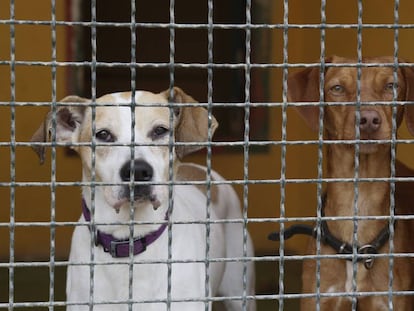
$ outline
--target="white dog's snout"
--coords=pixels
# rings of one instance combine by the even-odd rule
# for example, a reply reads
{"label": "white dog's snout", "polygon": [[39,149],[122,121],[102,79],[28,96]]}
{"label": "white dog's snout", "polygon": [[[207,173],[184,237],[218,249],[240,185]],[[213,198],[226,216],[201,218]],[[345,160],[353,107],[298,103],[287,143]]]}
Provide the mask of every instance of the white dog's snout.
{"label": "white dog's snout", "polygon": [[129,161],[124,164],[120,171],[120,176],[122,181],[130,181],[132,176],[133,176],[134,181],[151,181],[153,178],[154,172],[152,167],[149,163],[144,160],[139,159],[137,160],[132,161],[134,162]]}
{"label": "white dog's snout", "polygon": [[[154,176],[154,172],[153,168],[147,161],[140,159],[132,161],[127,161],[122,167],[120,171],[120,176],[122,181],[130,181],[132,180],[137,183],[133,185],[133,195],[135,199],[147,199],[151,197],[152,189],[152,185],[147,183],[152,181]],[[122,192],[121,196],[126,198],[130,197],[131,192],[131,188],[127,185]]]}

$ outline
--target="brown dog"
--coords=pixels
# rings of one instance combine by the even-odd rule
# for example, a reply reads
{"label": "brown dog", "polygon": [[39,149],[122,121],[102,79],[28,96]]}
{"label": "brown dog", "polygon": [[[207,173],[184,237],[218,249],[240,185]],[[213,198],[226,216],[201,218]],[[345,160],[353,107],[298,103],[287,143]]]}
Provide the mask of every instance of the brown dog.
{"label": "brown dog", "polygon": [[[390,302],[388,292],[391,286],[394,291],[414,290],[414,259],[404,256],[405,253],[414,253],[414,221],[400,219],[395,221],[392,253],[402,255],[394,258],[392,271],[393,278],[390,283],[389,259],[390,243],[389,220],[385,217],[381,219],[361,220],[357,221],[357,251],[360,256],[353,259],[357,266],[355,275],[352,258],[353,250],[354,220],[323,221],[321,227],[321,236],[320,255],[342,254],[342,258],[320,259],[320,285],[317,289],[317,260],[309,259],[304,261],[302,278],[304,294],[313,294],[312,298],[302,299],[301,310],[315,310],[318,302],[321,310],[351,310],[352,294],[357,292],[357,310],[389,310],[389,304],[393,304],[394,310],[412,310],[414,306],[414,296],[393,294]],[[327,144],[327,167],[326,178],[355,178],[355,144],[345,142],[356,139],[356,110],[355,103],[357,99],[357,67],[327,67],[324,77],[324,102],[349,102],[343,105],[334,105],[324,104],[323,128],[325,140],[343,140],[345,143]],[[414,100],[414,71],[407,67],[399,67],[398,72],[398,81],[394,81],[394,71],[393,67],[367,66],[361,69],[359,131],[361,140],[390,140],[392,136],[392,105],[363,104],[369,102],[392,101],[395,82],[398,101]],[[389,216],[391,212],[390,183],[386,181],[358,181],[357,216]],[[391,176],[391,147],[389,143],[365,143],[359,143],[359,178],[386,178]],[[327,182],[322,214],[328,217],[343,216],[354,217],[355,182]],[[293,102],[320,102],[319,90],[320,72],[319,68],[308,68],[290,75],[288,81],[288,101]],[[396,183],[395,206],[393,212],[397,215],[413,214],[414,188],[407,182]],[[319,104],[296,107],[308,125],[315,130],[319,129]],[[404,114],[409,131],[414,135],[414,107],[410,105],[399,105],[397,111],[397,127],[401,124]],[[397,176],[414,176],[414,172],[397,160],[396,164]],[[363,59],[365,63],[393,63],[393,57]],[[337,57],[326,59],[326,63],[356,63],[356,61]],[[314,238],[309,247],[310,254],[316,255],[316,243]],[[384,256],[367,258],[376,253]],[[368,292],[384,292],[375,296]],[[315,298],[318,291],[321,295],[319,299]]]}

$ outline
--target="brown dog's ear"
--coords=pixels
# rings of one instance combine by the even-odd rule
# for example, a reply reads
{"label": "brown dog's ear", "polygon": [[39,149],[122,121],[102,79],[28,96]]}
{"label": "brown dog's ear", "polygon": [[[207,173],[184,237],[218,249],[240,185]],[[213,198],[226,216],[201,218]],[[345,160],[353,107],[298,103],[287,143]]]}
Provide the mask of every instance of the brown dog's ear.
{"label": "brown dog's ear", "polygon": [[[311,68],[307,68],[297,72],[288,75],[288,85],[287,96],[289,102],[320,102],[320,94],[319,90],[320,84],[320,67],[313,67]],[[316,132],[319,128],[319,105],[308,105],[306,106],[296,106],[295,108],[311,129]],[[325,63],[331,63],[334,57],[329,57],[325,59]]]}
{"label": "brown dog's ear", "polygon": [[[287,96],[289,102],[316,102],[320,100],[319,89],[319,68],[308,68],[288,75],[288,89]],[[295,108],[306,123],[313,131],[318,131],[319,125],[319,108],[316,104],[311,106],[295,106]]]}
{"label": "brown dog's ear", "polygon": [[[404,76],[406,88],[405,100],[408,101],[414,101],[414,68],[412,67],[402,67],[402,71]],[[412,104],[408,104],[404,106],[405,118],[407,127],[411,134],[414,135],[414,105]],[[400,61],[403,62],[405,61]]]}
{"label": "brown dog's ear", "polygon": [[[176,107],[174,112],[178,119],[175,138],[177,142],[191,142],[195,143],[200,142],[206,142],[208,139],[208,121],[209,115],[207,110],[203,107],[192,106],[188,107]],[[197,103],[197,101],[178,87],[174,87],[172,102],[177,103]],[[203,146],[192,145],[190,146],[177,146],[176,151],[178,158],[181,159],[188,154],[203,148]],[[212,114],[211,116],[211,134],[213,135],[218,126],[218,122]],[[161,93],[165,98],[169,99],[170,91],[169,89]]]}
{"label": "brown dog's ear", "polygon": [[[84,106],[59,106],[56,110],[56,114],[55,121],[56,119],[55,135],[56,141],[62,142],[71,141],[73,133],[82,121],[84,112],[86,107]],[[53,128],[53,113],[51,110],[45,118],[45,119],[33,135],[30,142],[45,142],[50,141]],[[64,98],[59,102],[76,103],[88,102],[91,100],[72,95]],[[33,146],[32,148],[38,156],[41,164],[44,164],[45,154],[45,146]]]}

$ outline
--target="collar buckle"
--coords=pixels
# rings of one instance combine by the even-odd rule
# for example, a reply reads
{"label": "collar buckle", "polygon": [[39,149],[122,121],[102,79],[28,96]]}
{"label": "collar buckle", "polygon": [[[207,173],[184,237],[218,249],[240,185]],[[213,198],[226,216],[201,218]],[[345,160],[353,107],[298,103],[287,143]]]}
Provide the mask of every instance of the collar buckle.
{"label": "collar buckle", "polygon": [[368,244],[359,248],[358,253],[358,254],[365,255],[370,255],[372,256],[365,256],[362,258],[361,259],[363,262],[366,269],[368,270],[372,268],[374,263],[375,258],[372,255],[378,253],[376,247],[370,244]]}
{"label": "collar buckle", "polygon": [[[111,255],[111,256],[115,258],[124,257],[128,257],[130,252],[129,253],[130,248],[129,250],[130,245],[129,240],[113,240],[111,241],[110,242],[110,247],[108,251]],[[147,247],[147,243],[145,235],[144,237],[136,239],[133,240],[133,248],[132,250],[134,255],[137,253],[141,253],[145,251]]]}
{"label": "collar buckle", "polygon": [[111,255],[114,258],[118,258],[118,246],[124,244],[122,243],[126,243],[123,241],[115,240],[111,240],[113,241],[110,241],[110,247],[108,251]]}

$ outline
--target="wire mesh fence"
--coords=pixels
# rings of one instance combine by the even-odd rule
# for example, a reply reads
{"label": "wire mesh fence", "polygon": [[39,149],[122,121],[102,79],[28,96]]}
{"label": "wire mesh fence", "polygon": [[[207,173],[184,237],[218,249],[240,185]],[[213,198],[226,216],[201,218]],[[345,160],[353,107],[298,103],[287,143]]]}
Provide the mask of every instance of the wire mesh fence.
{"label": "wire mesh fence", "polygon": [[[98,310],[102,309],[135,310],[157,307],[165,311],[184,308],[209,310],[233,307],[242,310],[312,310],[324,310],[328,308],[410,310],[414,300],[411,235],[411,184],[414,180],[410,165],[414,76],[410,61],[413,21],[409,13],[413,5],[407,0],[386,3],[289,0],[273,1],[248,0],[220,1],[103,1],[43,1],[34,5],[18,0],[0,1],[0,127],[0,196],[3,207],[0,214],[0,310]],[[203,106],[205,114],[205,138],[192,141],[177,139],[180,112]],[[201,178],[182,175],[177,167],[181,150],[202,149],[184,159],[204,166]],[[162,124],[148,125],[142,90],[165,95],[149,102],[150,109],[166,109]],[[101,212],[106,190],[122,189],[123,207],[112,209],[113,220]],[[201,206],[202,216],[185,217],[181,211],[182,197]],[[159,202],[155,194],[137,194],[152,188],[166,190],[166,201]],[[149,180],[138,179],[143,159],[151,165]],[[138,217],[139,200],[148,202],[154,213]],[[46,140],[29,140],[50,110],[46,123],[40,128]],[[123,231],[104,252],[104,235],[117,233]],[[176,285],[177,275],[189,273],[187,289]],[[175,86],[181,87],[192,99],[178,101]],[[235,189],[240,201],[240,211],[234,214],[231,205],[238,207],[229,186]],[[160,295],[139,295],[150,287],[159,288]],[[195,296],[181,294],[198,286],[203,291]],[[165,179],[152,178],[165,165]],[[215,211],[222,199],[228,214]],[[84,243],[89,252],[77,257],[83,251],[73,246]],[[256,272],[255,291],[251,291],[253,264]],[[111,112],[105,126],[101,125],[105,109]],[[45,164],[41,167],[31,149],[35,149]],[[155,252],[155,243],[164,243],[164,252]],[[120,120],[117,115],[124,107],[130,110]],[[127,90],[131,92],[125,95],[101,96]],[[200,243],[201,256],[190,252]],[[61,139],[61,131],[70,128],[71,134]],[[227,281],[216,287],[216,275]],[[144,255],[133,255],[137,247],[143,248]],[[216,272],[224,264],[230,272]],[[84,127],[80,140],[72,139]],[[101,152],[115,154],[108,160]],[[144,240],[135,233],[149,233]],[[81,96],[61,99],[71,93]],[[250,250],[250,235],[256,252]],[[220,124],[215,134],[215,119]],[[229,249],[217,254],[219,247]],[[125,258],[115,258],[122,252]]]}

